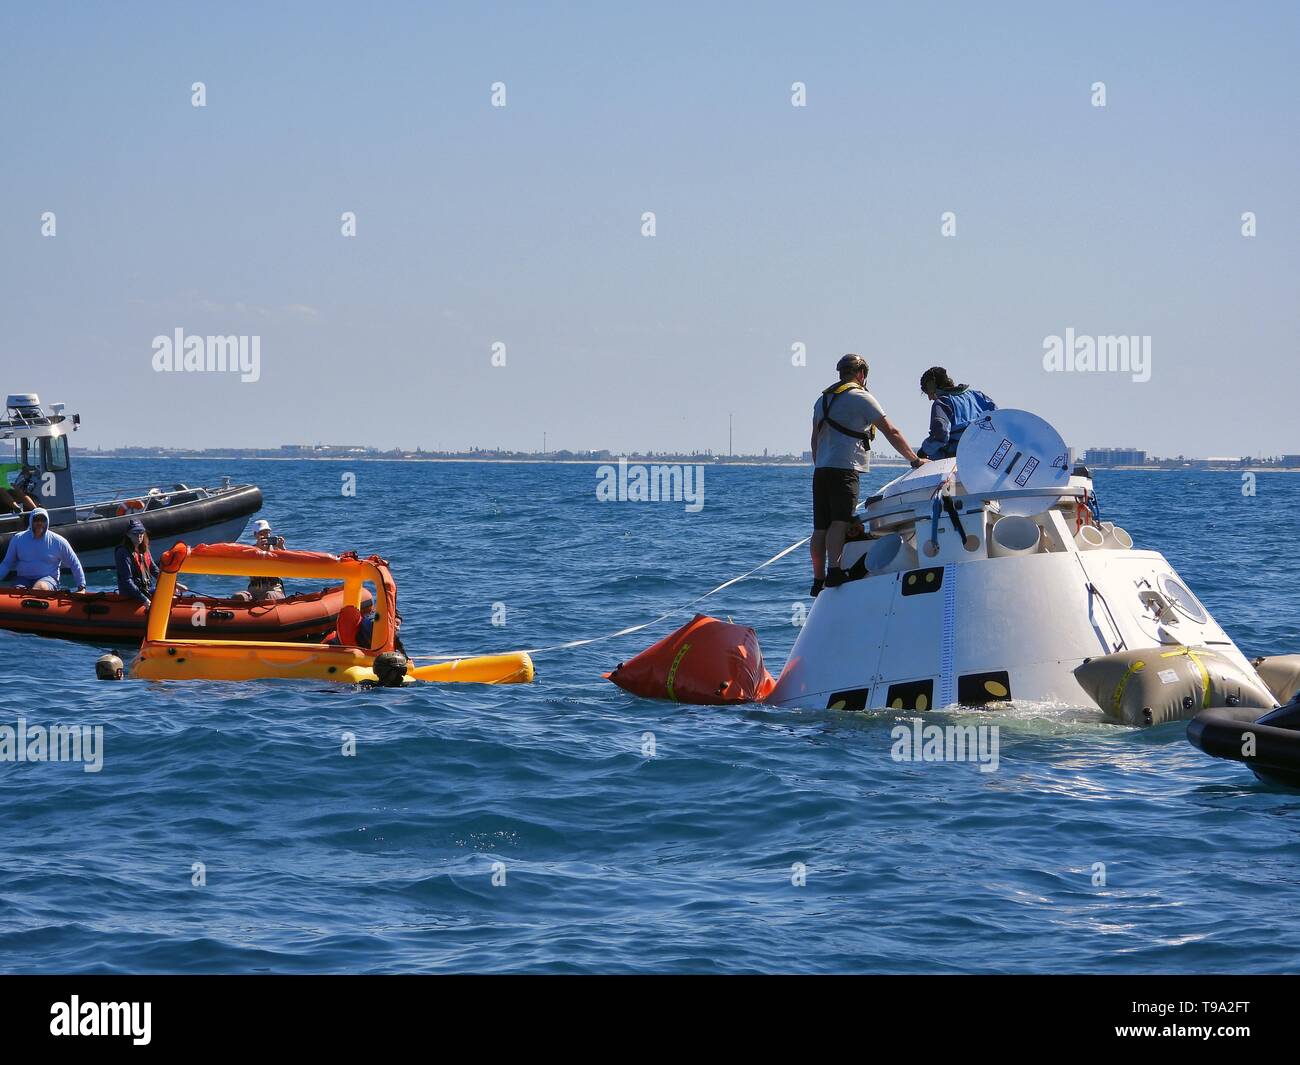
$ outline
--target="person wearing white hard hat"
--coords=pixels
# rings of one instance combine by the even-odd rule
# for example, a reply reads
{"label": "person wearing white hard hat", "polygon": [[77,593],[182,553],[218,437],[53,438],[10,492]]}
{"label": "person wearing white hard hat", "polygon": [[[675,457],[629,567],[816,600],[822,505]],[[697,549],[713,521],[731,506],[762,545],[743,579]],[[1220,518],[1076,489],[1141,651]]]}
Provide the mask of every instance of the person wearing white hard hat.
{"label": "person wearing white hard hat", "polygon": [[[249,578],[247,590],[235,594],[234,598],[243,600],[262,601],[285,599],[286,595],[282,580],[277,577],[254,577]],[[253,528],[256,547],[262,551],[268,552],[285,548],[284,537],[275,535],[269,522],[265,519],[257,519]]]}

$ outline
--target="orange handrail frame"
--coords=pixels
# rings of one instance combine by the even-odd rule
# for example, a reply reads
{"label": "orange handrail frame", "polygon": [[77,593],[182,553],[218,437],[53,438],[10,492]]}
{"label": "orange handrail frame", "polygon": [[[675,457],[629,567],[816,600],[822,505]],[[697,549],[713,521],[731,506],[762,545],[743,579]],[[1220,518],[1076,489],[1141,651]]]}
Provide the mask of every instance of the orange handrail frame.
{"label": "orange handrail frame", "polygon": [[190,548],[181,541],[162,555],[160,572],[147,623],[145,644],[166,641],[178,577],[181,573],[228,576],[293,578],[342,582],[344,589],[343,603],[360,609],[363,585],[368,582],[375,587],[375,625],[370,652],[376,654],[394,650],[396,631],[396,584],[387,561],[378,555],[361,558],[353,551],[340,556],[322,552],[263,550],[251,545],[229,544],[207,544]]}

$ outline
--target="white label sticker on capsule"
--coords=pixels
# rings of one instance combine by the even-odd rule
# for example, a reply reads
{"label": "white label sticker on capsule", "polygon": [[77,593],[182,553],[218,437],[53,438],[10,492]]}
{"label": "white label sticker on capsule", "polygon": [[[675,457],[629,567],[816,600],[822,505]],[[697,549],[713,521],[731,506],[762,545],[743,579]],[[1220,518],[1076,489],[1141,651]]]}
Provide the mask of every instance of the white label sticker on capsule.
{"label": "white label sticker on capsule", "polygon": [[1179,678],[1175,670],[1170,669],[1159,671],[1158,675],[1164,685],[1177,683]]}

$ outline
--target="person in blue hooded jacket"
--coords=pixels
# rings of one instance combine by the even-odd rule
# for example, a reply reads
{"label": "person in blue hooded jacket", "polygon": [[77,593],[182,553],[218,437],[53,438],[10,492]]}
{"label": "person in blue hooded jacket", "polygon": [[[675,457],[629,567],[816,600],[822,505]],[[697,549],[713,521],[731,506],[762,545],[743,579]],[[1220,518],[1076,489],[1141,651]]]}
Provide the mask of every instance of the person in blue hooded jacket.
{"label": "person in blue hooded jacket", "polygon": [[51,591],[58,589],[63,564],[72,571],[76,591],[84,591],[86,586],[84,569],[74,550],[64,537],[49,530],[49,516],[46,510],[39,507],[30,513],[29,529],[12,536],[0,567],[0,582],[6,580],[11,572],[17,572],[17,587]]}
{"label": "person in blue hooded jacket", "polygon": [[917,450],[922,455],[932,460],[956,456],[958,443],[967,426],[998,407],[989,396],[964,384],[956,385],[944,367],[935,366],[926,370],[920,381],[920,387],[932,403],[929,435]]}

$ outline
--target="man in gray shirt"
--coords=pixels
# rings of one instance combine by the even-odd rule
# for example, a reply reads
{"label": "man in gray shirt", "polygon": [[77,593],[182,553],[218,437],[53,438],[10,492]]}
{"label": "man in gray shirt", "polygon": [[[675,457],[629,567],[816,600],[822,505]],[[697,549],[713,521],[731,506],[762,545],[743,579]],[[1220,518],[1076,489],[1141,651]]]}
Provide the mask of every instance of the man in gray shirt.
{"label": "man in gray shirt", "polygon": [[814,597],[823,589],[841,586],[849,576],[840,566],[847,530],[858,501],[860,472],[868,472],[870,445],[877,428],[914,468],[928,460],[918,456],[886,415],[877,400],[864,388],[869,366],[857,354],[845,354],[836,366],[840,381],[824,390],[814,406],[811,449],[814,463],[813,492],[814,531],[810,543],[814,579],[810,593]]}

